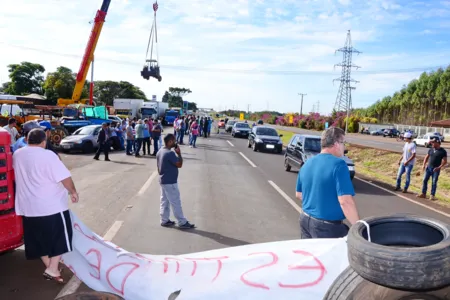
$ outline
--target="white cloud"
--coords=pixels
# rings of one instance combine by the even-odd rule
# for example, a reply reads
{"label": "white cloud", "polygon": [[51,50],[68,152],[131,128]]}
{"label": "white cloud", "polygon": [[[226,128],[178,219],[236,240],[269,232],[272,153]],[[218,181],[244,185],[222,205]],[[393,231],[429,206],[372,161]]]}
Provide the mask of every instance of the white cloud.
{"label": "white cloud", "polygon": [[[370,102],[400,87],[410,79],[411,73],[401,74],[392,78],[361,73],[375,69],[402,69],[414,66],[421,55],[408,55],[391,47],[384,53],[376,54],[384,45],[389,46],[383,39],[386,34],[386,24],[394,24],[406,16],[418,17],[413,10],[399,9],[399,5],[392,1],[376,0],[366,4],[354,1],[344,1],[316,0],[312,1],[278,0],[267,1],[225,0],[167,0],[159,2],[158,19],[159,59],[161,64],[162,82],[142,80],[139,72],[143,65],[152,20],[151,1],[137,0],[112,1],[95,54],[95,80],[126,80],[142,88],[147,95],[157,94],[159,99],[169,86],[182,86],[191,88],[193,92],[186,100],[196,101],[201,107],[236,106],[243,107],[250,103],[252,109],[261,110],[266,109],[268,100],[271,109],[286,111],[298,110],[296,93],[300,87],[308,93],[308,101],[321,101],[321,112],[330,112],[339,86],[331,84],[333,79],[340,76],[340,69],[333,70],[333,65],[343,60],[340,53],[335,56],[334,51],[344,45],[347,30],[351,29],[354,46],[364,54],[354,57],[354,63],[363,67],[361,71],[354,72],[352,76],[361,81],[355,94]],[[35,3],[28,0],[2,0],[2,17],[0,21],[0,30],[2,54],[0,58],[0,80],[7,81],[7,64],[25,61],[31,61],[43,64],[47,71],[53,71],[62,64],[77,72],[92,26],[91,21],[102,0],[80,0],[75,3],[51,0],[43,0]],[[433,54],[422,59],[431,65],[446,57]],[[343,5],[351,5],[352,9],[348,11],[340,11]]]}
{"label": "white cloud", "polygon": [[345,6],[350,4],[351,2],[351,0],[338,0],[338,1],[341,5],[345,5]]}

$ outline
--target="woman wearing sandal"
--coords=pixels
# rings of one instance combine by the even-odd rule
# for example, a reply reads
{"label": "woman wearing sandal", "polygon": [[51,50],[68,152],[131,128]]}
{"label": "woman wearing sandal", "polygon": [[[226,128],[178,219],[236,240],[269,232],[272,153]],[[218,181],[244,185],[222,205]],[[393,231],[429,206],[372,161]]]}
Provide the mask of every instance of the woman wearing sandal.
{"label": "woman wearing sandal", "polygon": [[17,150],[13,155],[13,167],[15,172],[16,188],[15,209],[17,215],[23,216],[25,254],[27,259],[41,259],[46,267],[43,275],[46,280],[54,280],[59,283],[64,283],[59,266],[62,254],[72,251],[72,224],[68,204],[68,191],[73,203],[78,202],[78,195],[69,171],[59,159],[57,155],[51,151],[46,149],[46,134],[41,128],[34,128],[28,134],[28,146]]}

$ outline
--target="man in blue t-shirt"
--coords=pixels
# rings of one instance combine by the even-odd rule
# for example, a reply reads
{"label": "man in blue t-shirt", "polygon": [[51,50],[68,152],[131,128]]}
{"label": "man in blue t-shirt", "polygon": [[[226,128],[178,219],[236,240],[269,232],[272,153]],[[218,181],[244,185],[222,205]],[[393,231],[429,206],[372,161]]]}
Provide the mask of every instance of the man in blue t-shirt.
{"label": "man in blue t-shirt", "polygon": [[356,223],[359,219],[359,217],[353,197],[355,194],[348,167],[345,161],[341,158],[344,154],[344,142],[345,132],[339,128],[332,127],[326,130],[322,133],[321,144],[322,149],[321,153],[310,159],[302,166],[297,179],[296,197],[302,201],[302,207],[303,211],[300,218],[301,236],[303,239],[310,238],[338,238],[346,236],[348,232],[348,227],[342,222],[346,218],[352,224]]}
{"label": "man in blue t-shirt", "polygon": [[[190,229],[195,228],[195,225],[188,222],[184,216],[181,204],[180,192],[178,185],[178,169],[182,167],[183,163],[183,160],[179,146],[177,146],[175,137],[173,134],[169,134],[164,137],[165,146],[158,151],[156,155],[157,165],[158,172],[160,176],[161,198],[160,208],[161,226],[168,227],[175,225],[175,223],[169,219],[170,215],[170,206],[172,207],[173,213],[178,222],[179,228],[182,229]],[[175,147],[174,151],[170,150]]]}

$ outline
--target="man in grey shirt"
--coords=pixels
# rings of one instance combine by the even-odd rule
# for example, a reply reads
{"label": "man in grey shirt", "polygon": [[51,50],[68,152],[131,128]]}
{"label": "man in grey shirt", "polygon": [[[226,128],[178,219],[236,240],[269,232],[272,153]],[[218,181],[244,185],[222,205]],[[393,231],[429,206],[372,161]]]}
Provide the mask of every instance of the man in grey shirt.
{"label": "man in grey shirt", "polygon": [[[183,163],[183,159],[179,148],[176,143],[176,139],[173,134],[169,134],[164,137],[165,146],[158,151],[156,155],[158,172],[160,176],[161,197],[160,208],[160,216],[161,226],[168,227],[175,225],[175,223],[169,219],[170,215],[170,208],[169,203],[172,207],[173,213],[178,222],[179,229],[190,229],[195,228],[195,225],[188,222],[184,216],[181,204],[180,193],[177,181],[178,179],[178,169],[182,167]],[[175,147],[175,151],[170,150]]]}
{"label": "man in grey shirt", "polygon": [[404,137],[406,142],[403,148],[403,154],[399,162],[399,168],[397,177],[396,188],[395,190],[397,191],[401,190],[401,182],[402,176],[406,171],[406,176],[405,185],[402,193],[407,193],[410,182],[411,173],[415,163],[416,153],[416,146],[414,142],[412,142],[412,134],[409,132],[405,132]]}

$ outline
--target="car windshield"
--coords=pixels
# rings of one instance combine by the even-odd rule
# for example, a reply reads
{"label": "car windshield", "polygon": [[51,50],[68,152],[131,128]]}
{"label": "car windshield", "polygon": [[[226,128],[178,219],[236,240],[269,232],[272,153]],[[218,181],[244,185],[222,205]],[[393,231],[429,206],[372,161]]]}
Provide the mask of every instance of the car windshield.
{"label": "car windshield", "polygon": [[304,150],[316,152],[320,152],[321,150],[321,140],[319,139],[306,138],[304,144]]}
{"label": "car windshield", "polygon": [[75,131],[73,135],[91,135],[96,128],[97,127],[85,127],[81,128],[76,131]]}
{"label": "car windshield", "polygon": [[235,121],[228,121],[227,123],[228,125],[232,125],[236,123]]}
{"label": "car windshield", "polygon": [[237,122],[236,127],[241,128],[249,128],[249,125],[246,123],[238,123]]}
{"label": "car windshield", "polygon": [[276,130],[271,128],[258,128],[256,133],[257,135],[274,136],[278,136],[278,134]]}

